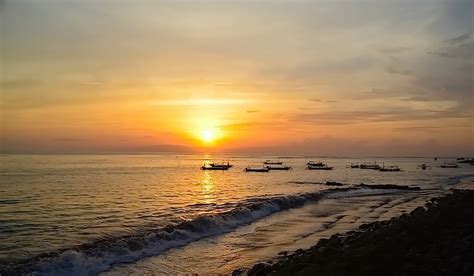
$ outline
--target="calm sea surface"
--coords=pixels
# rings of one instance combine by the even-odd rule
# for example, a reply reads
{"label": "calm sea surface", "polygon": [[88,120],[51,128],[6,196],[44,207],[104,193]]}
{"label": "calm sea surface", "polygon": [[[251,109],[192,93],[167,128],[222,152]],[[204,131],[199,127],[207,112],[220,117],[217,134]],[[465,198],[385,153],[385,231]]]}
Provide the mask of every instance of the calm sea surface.
{"label": "calm sea surface", "polygon": [[[145,270],[160,273],[218,272],[227,273],[233,269],[275,256],[280,250],[294,250],[318,239],[333,232],[349,230],[361,223],[386,218],[404,212],[455,185],[458,178],[474,173],[474,167],[463,163],[459,169],[443,169],[439,167],[446,159],[435,161],[431,158],[280,158],[294,169],[289,171],[272,171],[268,173],[246,173],[242,170],[248,165],[254,165],[273,157],[263,156],[252,157],[184,155],[1,155],[0,168],[0,271],[37,272],[48,274],[93,274],[102,273],[139,274]],[[406,192],[364,189],[340,192],[327,190],[337,187],[321,185],[327,181],[334,181],[346,184],[342,188],[361,183],[372,184],[389,184],[419,186],[423,190]],[[351,162],[370,162],[388,165],[400,165],[402,172],[384,172],[346,168]],[[235,166],[228,171],[201,171],[200,166],[207,160],[223,161],[228,159]],[[334,167],[333,171],[312,171],[304,169],[308,160],[323,161]],[[429,163],[434,168],[423,171],[416,168],[423,163]],[[335,221],[327,227],[326,220]]]}

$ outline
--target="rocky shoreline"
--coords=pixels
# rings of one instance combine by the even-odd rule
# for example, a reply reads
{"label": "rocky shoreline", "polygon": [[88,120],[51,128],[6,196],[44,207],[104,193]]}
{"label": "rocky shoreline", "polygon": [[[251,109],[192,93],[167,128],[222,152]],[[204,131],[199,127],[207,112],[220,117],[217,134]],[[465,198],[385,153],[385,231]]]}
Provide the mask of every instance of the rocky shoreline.
{"label": "rocky shoreline", "polygon": [[275,263],[260,263],[247,270],[235,270],[232,275],[386,275],[467,275],[472,276],[474,272],[474,190],[454,190],[452,194],[439,198],[434,198],[423,207],[417,208],[410,213],[387,221],[361,225],[358,231],[352,231],[342,235],[334,235],[329,239],[321,239],[318,244],[307,250],[300,249],[288,256],[285,252],[281,252],[282,257]]}

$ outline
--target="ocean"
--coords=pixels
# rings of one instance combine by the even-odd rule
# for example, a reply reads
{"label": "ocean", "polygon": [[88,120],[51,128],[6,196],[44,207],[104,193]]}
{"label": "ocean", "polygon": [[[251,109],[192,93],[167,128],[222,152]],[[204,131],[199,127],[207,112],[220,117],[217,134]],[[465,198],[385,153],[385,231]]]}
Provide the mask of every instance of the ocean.
{"label": "ocean", "polygon": [[[160,155],[153,154],[144,155],[1,155],[0,176],[0,273],[27,273],[51,275],[142,274],[229,273],[236,269],[250,266],[258,261],[270,260],[283,251],[291,251],[312,246],[320,239],[353,230],[363,223],[389,219],[423,205],[431,198],[446,193],[462,179],[474,176],[474,166],[463,164],[454,169],[439,168],[445,162],[455,162],[455,159],[409,158],[286,157],[279,159],[294,168],[288,171],[272,171],[268,173],[247,173],[242,170],[247,166],[261,164],[264,160],[278,158],[270,156]],[[401,166],[401,172],[385,172],[347,168],[350,163],[376,162],[380,164]],[[234,166],[227,171],[204,171],[199,168],[207,160],[231,162]],[[420,187],[420,190],[376,189],[355,187],[359,184],[388,184]],[[329,171],[307,170],[305,164],[311,160],[324,162],[335,168]],[[424,162],[431,165],[431,169],[421,170],[416,167]],[[337,182],[345,185],[339,186],[328,186],[325,182]]]}

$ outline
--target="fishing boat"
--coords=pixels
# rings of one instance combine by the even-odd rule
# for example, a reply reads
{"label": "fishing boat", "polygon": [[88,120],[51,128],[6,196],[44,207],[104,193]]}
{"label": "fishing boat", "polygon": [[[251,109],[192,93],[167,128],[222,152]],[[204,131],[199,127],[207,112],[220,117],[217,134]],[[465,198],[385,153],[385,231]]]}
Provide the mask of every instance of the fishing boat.
{"label": "fishing boat", "polygon": [[319,166],[324,166],[326,165],[322,162],[321,161],[317,162],[313,161],[310,161],[305,165],[310,166],[316,166],[314,167]]}
{"label": "fishing boat", "polygon": [[224,162],[220,163],[210,163],[209,166],[214,167],[226,167],[230,168],[234,166],[228,162],[230,161],[225,162],[227,163]]}
{"label": "fishing boat", "polygon": [[321,166],[315,166],[309,165],[308,164],[307,169],[312,170],[331,170],[334,168],[329,166],[325,164]]}
{"label": "fishing boat", "polygon": [[266,168],[270,169],[268,170],[291,170],[292,168],[293,167],[281,164],[275,165],[277,164],[273,164],[273,165],[266,166]]}
{"label": "fishing boat", "polygon": [[381,167],[377,164],[375,163],[373,164],[369,163],[365,163],[360,165],[360,169],[366,169],[379,170],[380,168]]}
{"label": "fishing boat", "polygon": [[251,167],[249,166],[244,169],[245,172],[268,172],[271,170],[267,167]]}
{"label": "fishing boat", "polygon": [[360,168],[360,165],[357,163],[351,163],[350,166],[350,168]]}
{"label": "fishing boat", "polygon": [[211,166],[210,164],[206,164],[202,166],[201,165],[201,170],[227,170],[231,167],[227,166]]}
{"label": "fishing boat", "polygon": [[446,163],[446,162],[442,165],[439,166],[442,168],[458,168],[460,167],[456,164],[452,163]]}
{"label": "fishing boat", "polygon": [[422,164],[418,166],[417,169],[425,170],[429,169],[433,168],[432,167],[426,164]]}
{"label": "fishing boat", "polygon": [[402,170],[397,166],[383,166],[379,168],[379,171],[386,172],[398,172]]}
{"label": "fishing boat", "polygon": [[264,163],[266,165],[281,165],[284,163],[278,160],[265,160]]}
{"label": "fishing boat", "polygon": [[458,157],[458,163],[463,163],[470,164],[474,162],[474,159],[472,158],[462,158],[460,161]]}

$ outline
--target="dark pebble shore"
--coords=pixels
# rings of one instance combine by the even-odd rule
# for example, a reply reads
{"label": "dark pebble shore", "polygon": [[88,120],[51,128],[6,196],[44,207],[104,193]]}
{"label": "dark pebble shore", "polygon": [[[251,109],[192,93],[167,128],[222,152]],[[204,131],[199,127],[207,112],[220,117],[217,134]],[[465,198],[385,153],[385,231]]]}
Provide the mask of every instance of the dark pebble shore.
{"label": "dark pebble shore", "polygon": [[343,235],[334,235],[329,239],[321,239],[318,244],[307,250],[300,249],[288,256],[285,252],[281,252],[282,257],[274,264],[266,263],[260,263],[254,266],[249,270],[236,270],[232,275],[384,275],[474,275],[474,190],[454,190],[452,194],[439,198],[435,198],[426,204],[426,208],[421,207],[417,208],[410,213],[387,221],[361,225],[358,231],[352,231]]}

